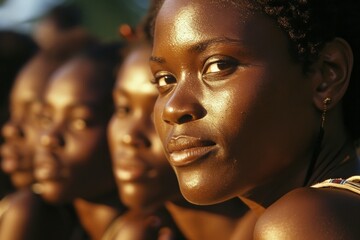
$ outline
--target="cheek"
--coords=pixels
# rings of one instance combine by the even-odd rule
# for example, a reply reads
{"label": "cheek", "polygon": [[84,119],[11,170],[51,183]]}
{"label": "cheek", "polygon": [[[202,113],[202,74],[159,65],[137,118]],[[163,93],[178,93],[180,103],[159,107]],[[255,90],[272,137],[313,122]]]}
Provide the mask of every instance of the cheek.
{"label": "cheek", "polygon": [[153,111],[154,117],[154,125],[157,133],[162,143],[166,142],[165,141],[165,140],[169,126],[162,120],[163,109],[165,105],[165,99],[160,99],[160,96],[159,98],[156,102],[154,108],[154,113]]}
{"label": "cheek", "polygon": [[99,129],[86,130],[88,131],[77,134],[69,135],[65,138],[66,144],[65,150],[67,157],[67,159],[72,160],[76,162],[85,162],[89,159],[93,158],[94,156],[98,156],[102,153],[106,153],[108,149],[107,148],[106,130],[103,128],[97,128]]}
{"label": "cheek", "polygon": [[120,134],[121,128],[118,120],[114,117],[113,117],[109,123],[107,130],[107,137],[110,149],[113,154],[115,150],[115,149],[118,144],[117,144]]}
{"label": "cheek", "polygon": [[39,142],[40,133],[39,129],[38,129],[34,127],[28,127],[26,130],[26,137],[27,141],[29,144],[30,145],[35,147]]}
{"label": "cheek", "polygon": [[168,162],[166,157],[165,156],[164,148],[160,139],[156,132],[153,132],[150,137],[150,138],[152,145],[151,149],[152,161],[152,165],[153,165],[160,169],[168,168],[170,169],[171,168],[169,163]]}

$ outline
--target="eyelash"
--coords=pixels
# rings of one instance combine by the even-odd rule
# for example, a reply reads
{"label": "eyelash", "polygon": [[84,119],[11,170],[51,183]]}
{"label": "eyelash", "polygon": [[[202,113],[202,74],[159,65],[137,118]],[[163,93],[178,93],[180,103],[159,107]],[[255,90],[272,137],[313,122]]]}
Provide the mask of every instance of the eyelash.
{"label": "eyelash", "polygon": [[[201,72],[204,80],[212,81],[219,80],[224,77],[234,72],[237,68],[240,65],[238,61],[233,58],[229,57],[221,56],[214,56],[207,59]],[[163,71],[156,73],[154,79],[150,81],[157,87],[160,94],[166,93],[171,87],[171,86],[177,82],[176,78],[169,72]],[[209,69],[216,65],[218,70],[213,72],[208,72]]]}
{"label": "eyelash", "polygon": [[[238,61],[232,58],[228,57],[220,56],[222,57],[212,57],[207,60],[204,65],[202,72],[202,77],[206,80],[212,81],[217,80],[219,80],[224,77],[234,72],[237,68],[240,65]],[[218,69],[211,72],[208,72],[209,70],[210,69],[215,66]]]}
{"label": "eyelash", "polygon": [[177,82],[176,78],[171,74],[169,72],[165,72],[163,71],[156,74],[155,75],[154,79],[150,81],[157,87],[157,88],[160,94],[161,92],[162,94],[166,92],[170,89],[171,89],[171,86]]}
{"label": "eyelash", "polygon": [[124,105],[118,105],[120,106],[116,106],[115,109],[115,113],[117,117],[124,117],[130,113],[130,108],[128,106]]}
{"label": "eyelash", "polygon": [[[73,118],[75,119],[71,119],[65,123],[68,129],[77,131],[81,131],[85,129],[90,127],[90,121],[84,118]],[[43,128],[44,129],[51,128],[51,127],[53,123],[53,119],[45,114],[41,116],[39,116],[39,126]]]}

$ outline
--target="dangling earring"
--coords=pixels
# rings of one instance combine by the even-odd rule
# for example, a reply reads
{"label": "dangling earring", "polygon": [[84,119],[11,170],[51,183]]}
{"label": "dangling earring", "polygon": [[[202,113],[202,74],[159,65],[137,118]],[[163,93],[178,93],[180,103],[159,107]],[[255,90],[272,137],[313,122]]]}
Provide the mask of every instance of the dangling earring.
{"label": "dangling earring", "polygon": [[324,129],[325,119],[326,119],[326,115],[328,108],[327,110],[328,104],[332,103],[331,102],[331,98],[328,97],[324,99],[323,102],[324,103],[321,119],[321,128]]}
{"label": "dangling earring", "polygon": [[331,102],[331,98],[328,97],[323,100],[323,108],[321,118],[321,124],[316,143],[313,153],[312,158],[309,165],[306,175],[304,183],[304,186],[308,186],[311,177],[315,167],[316,161],[320,153],[321,147],[322,142],[324,134],[324,128],[327,110],[328,110],[328,106]]}

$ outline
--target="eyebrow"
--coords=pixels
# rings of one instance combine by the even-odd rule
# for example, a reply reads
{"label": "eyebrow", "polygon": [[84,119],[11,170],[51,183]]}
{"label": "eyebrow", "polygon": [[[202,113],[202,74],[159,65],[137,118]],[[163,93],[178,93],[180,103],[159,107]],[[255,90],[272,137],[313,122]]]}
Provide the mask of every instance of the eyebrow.
{"label": "eyebrow", "polygon": [[189,51],[191,52],[195,52],[200,53],[204,51],[212,45],[220,44],[224,43],[225,44],[234,44],[238,45],[239,44],[243,44],[243,41],[238,39],[233,39],[225,37],[218,37],[220,38],[215,38],[206,40],[202,42],[198,43],[193,46],[190,47]]}
{"label": "eyebrow", "polygon": [[[212,45],[221,44],[221,43],[230,44],[234,44],[238,45],[239,44],[243,44],[243,41],[241,40],[228,38],[226,37],[218,37],[220,38],[215,38],[206,40],[202,42],[198,43],[194,45],[189,48],[189,52],[195,52],[200,53],[204,51]],[[152,56],[149,59],[150,61],[162,64],[166,63],[166,59],[162,57]]]}
{"label": "eyebrow", "polygon": [[112,93],[113,97],[117,96],[121,95],[119,96],[124,96],[124,94],[127,98],[128,96],[129,95],[127,91],[123,91],[125,90],[119,87],[115,87],[115,88]]}
{"label": "eyebrow", "polygon": [[150,56],[149,60],[153,62],[155,62],[161,64],[166,63],[166,62],[165,58],[153,56]]}

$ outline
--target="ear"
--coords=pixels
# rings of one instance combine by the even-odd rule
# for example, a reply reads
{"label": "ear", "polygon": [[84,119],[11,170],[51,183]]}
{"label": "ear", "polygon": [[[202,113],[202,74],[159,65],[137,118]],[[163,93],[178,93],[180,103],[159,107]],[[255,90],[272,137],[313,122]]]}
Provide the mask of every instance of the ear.
{"label": "ear", "polygon": [[313,82],[314,92],[313,98],[315,106],[321,111],[324,107],[324,99],[330,98],[331,102],[327,106],[328,110],[332,108],[341,100],[347,89],[350,79],[353,63],[353,56],[352,49],[346,41],[340,38],[335,38],[335,39],[327,43],[319,54],[319,58],[313,66],[313,70],[318,74],[314,74]]}

